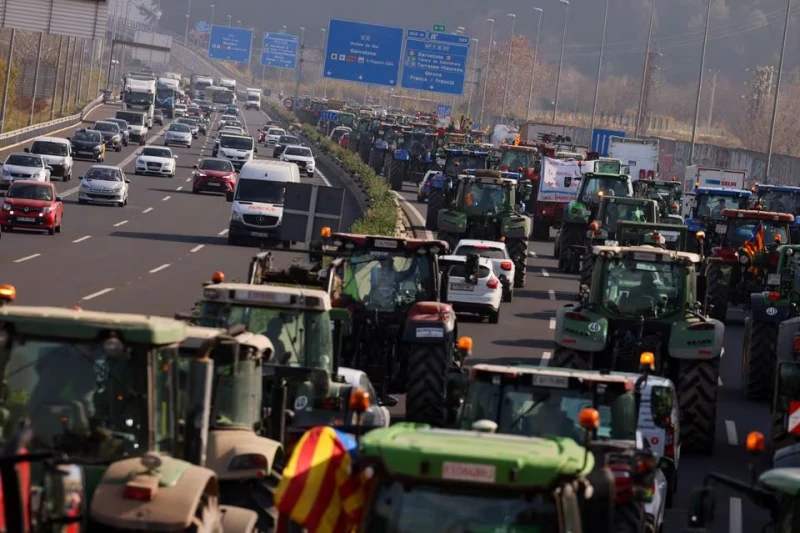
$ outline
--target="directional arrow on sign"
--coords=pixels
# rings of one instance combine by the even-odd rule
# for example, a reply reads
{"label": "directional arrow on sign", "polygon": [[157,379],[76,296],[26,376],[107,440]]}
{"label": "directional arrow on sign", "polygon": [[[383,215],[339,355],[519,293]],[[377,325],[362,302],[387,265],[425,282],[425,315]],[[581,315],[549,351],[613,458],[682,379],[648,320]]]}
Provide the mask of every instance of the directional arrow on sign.
{"label": "directional arrow on sign", "polygon": [[394,84],[395,82],[395,80],[389,80],[390,85],[391,84]]}
{"label": "directional arrow on sign", "polygon": [[430,89],[434,89],[434,86],[432,85],[429,86]]}
{"label": "directional arrow on sign", "polygon": [[327,71],[327,75],[331,75],[331,71]]}
{"label": "directional arrow on sign", "polygon": [[361,75],[359,75],[359,80],[363,80],[363,76]]}

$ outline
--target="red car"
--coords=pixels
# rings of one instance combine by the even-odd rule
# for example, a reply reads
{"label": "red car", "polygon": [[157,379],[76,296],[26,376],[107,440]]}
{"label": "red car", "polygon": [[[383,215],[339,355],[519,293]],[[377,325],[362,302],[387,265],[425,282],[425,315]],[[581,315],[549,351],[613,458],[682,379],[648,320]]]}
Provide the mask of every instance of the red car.
{"label": "red car", "polygon": [[198,194],[201,192],[212,192],[231,193],[235,190],[236,184],[236,172],[231,161],[226,159],[214,158],[204,158],[198,165],[194,165],[193,182],[192,192]]}
{"label": "red car", "polygon": [[20,180],[14,182],[7,191],[0,212],[0,227],[5,231],[16,229],[45,230],[51,235],[61,232],[64,209],[62,199],[57,196],[57,192],[53,184],[46,182]]}

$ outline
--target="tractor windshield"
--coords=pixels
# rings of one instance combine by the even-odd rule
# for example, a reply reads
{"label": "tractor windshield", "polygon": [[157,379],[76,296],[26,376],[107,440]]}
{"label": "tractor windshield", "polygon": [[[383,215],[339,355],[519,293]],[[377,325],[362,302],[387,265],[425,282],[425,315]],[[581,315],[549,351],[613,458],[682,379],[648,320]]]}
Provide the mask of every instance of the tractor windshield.
{"label": "tractor windshield", "polygon": [[758,231],[759,221],[764,230],[763,241],[763,245],[774,244],[776,235],[780,236],[781,242],[786,243],[789,229],[787,222],[775,222],[768,220],[761,220],[738,218],[732,218],[730,220],[727,232],[727,241],[729,246],[733,248],[739,248]]}
{"label": "tractor windshield", "polygon": [[493,183],[487,182],[476,181],[468,183],[463,192],[463,203],[467,215],[492,215],[503,211],[508,203],[507,198],[511,189],[503,183]]}
{"label": "tractor windshield", "polygon": [[617,202],[609,202],[605,207],[601,222],[601,226],[616,231],[618,221],[643,222],[655,222],[652,211],[641,204],[632,204]]}
{"label": "tractor windshield", "polygon": [[602,302],[605,307],[612,312],[624,316],[663,316],[682,310],[684,287],[686,276],[684,268],[681,264],[669,261],[659,262],[639,260],[618,259],[609,261],[606,265]]}
{"label": "tractor windshield", "polygon": [[612,196],[619,197],[628,197],[632,196],[631,191],[630,181],[617,178],[596,177],[596,176],[591,178],[582,180],[585,184],[578,200],[584,203],[590,203],[603,196],[608,197]]}
{"label": "tractor windshield", "polygon": [[446,160],[444,171],[445,175],[454,177],[468,169],[484,169],[485,167],[486,155],[477,155],[463,154],[461,155],[449,155]]}
{"label": "tractor windshield", "polygon": [[268,337],[273,343],[275,350],[273,360],[284,365],[294,364],[311,368],[329,368],[332,360],[333,352],[333,343],[330,328],[330,318],[327,312],[252,306],[244,304],[232,304],[205,300],[201,305],[198,325],[205,327],[228,328],[241,324],[246,325],[248,331]]}
{"label": "tractor windshield", "polygon": [[552,493],[540,492],[535,493],[505,492],[493,486],[486,490],[467,490],[452,482],[446,487],[441,487],[388,480],[383,482],[372,500],[371,518],[366,533],[407,532],[421,531],[456,533],[471,533],[495,531],[550,533],[559,533],[559,515]]}
{"label": "tractor windshield", "polygon": [[575,439],[580,442],[583,437],[583,432],[579,424],[579,414],[582,408],[595,407],[600,414],[601,425],[597,432],[597,439],[634,440],[637,427],[635,416],[635,399],[632,392],[612,392],[611,387],[602,394],[598,394],[595,403],[594,392],[590,387],[580,390],[514,384],[496,385],[487,381],[472,381],[468,390],[460,423],[461,429],[469,429],[474,422],[483,419],[495,421],[498,425],[497,433],[539,437],[554,435]]}
{"label": "tractor windshield", "polygon": [[716,220],[724,220],[722,214],[722,210],[727,209],[740,209],[745,208],[743,199],[737,196],[727,196],[708,194],[701,194],[697,196],[697,216],[701,218],[710,218]]}
{"label": "tractor windshield", "polygon": [[[32,450],[55,449],[68,453],[71,458],[87,458],[111,461],[146,450],[148,446],[148,389],[147,354],[132,355],[132,350],[120,344],[111,351],[103,342],[54,342],[26,339],[24,343],[12,343],[10,350],[0,351],[8,390],[3,402],[3,437],[8,437],[18,429],[22,420],[29,419],[34,433]],[[173,413],[171,394],[163,394],[157,413]],[[167,380],[168,369],[163,379],[159,371],[154,391],[167,391],[172,388]],[[165,352],[156,365],[158,369],[171,367]],[[157,427],[167,427],[168,420],[159,420]]]}
{"label": "tractor windshield", "polygon": [[435,300],[432,269],[430,259],[424,256],[415,256],[389,255],[384,252],[373,251],[353,255],[343,265],[343,285],[341,291],[344,296],[363,305],[366,309],[383,312],[393,312],[399,309],[403,309],[416,302]]}
{"label": "tractor windshield", "polygon": [[794,215],[800,215],[800,191],[796,193],[792,193],[780,190],[766,190],[761,193],[759,197],[759,202],[763,210],[782,213],[788,213]]}
{"label": "tractor windshield", "polygon": [[506,167],[515,173],[518,168],[533,168],[534,166],[536,153],[532,151],[512,150],[508,150],[503,153],[499,163],[500,167]]}

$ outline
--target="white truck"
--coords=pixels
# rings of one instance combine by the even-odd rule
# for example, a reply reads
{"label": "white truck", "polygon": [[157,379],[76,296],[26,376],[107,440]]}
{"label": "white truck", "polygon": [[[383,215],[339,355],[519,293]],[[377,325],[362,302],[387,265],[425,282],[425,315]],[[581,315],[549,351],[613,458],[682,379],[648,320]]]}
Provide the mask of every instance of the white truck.
{"label": "white truck", "polygon": [[659,151],[659,141],[655,139],[640,139],[610,136],[607,157],[619,160],[630,168],[630,175],[632,180],[645,179],[657,179],[658,175]]}
{"label": "white truck", "polygon": [[247,95],[245,105],[245,109],[252,109],[261,110],[261,90],[256,88],[248,88],[246,92]]}
{"label": "white truck", "polygon": [[217,84],[218,86],[226,88],[230,90],[233,94],[233,100],[235,104],[237,95],[237,82],[233,79],[219,78]]}
{"label": "white truck", "polygon": [[690,213],[694,203],[694,191],[696,187],[705,188],[744,189],[747,177],[747,170],[739,170],[725,169],[693,165],[685,167],[684,180],[684,189],[682,213],[685,216]]}
{"label": "white truck", "polygon": [[122,97],[122,111],[137,111],[145,114],[147,121],[147,127],[152,129],[156,95],[156,78],[142,75],[130,74],[126,75]]}

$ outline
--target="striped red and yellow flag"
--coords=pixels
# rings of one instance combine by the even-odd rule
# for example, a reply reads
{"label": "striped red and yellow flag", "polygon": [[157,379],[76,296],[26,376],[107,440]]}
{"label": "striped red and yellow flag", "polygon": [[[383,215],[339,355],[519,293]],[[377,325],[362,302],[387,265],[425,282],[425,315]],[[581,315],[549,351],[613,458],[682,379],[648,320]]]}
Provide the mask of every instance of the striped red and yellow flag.
{"label": "striped red and yellow flag", "polygon": [[305,433],[297,444],[285,469],[275,494],[275,504],[279,512],[290,517],[296,523],[314,533],[351,533],[359,524],[365,501],[365,480],[361,472],[353,470],[357,449],[357,441],[353,436],[328,427],[315,427]]}
{"label": "striped red and yellow flag", "polygon": [[764,230],[762,222],[760,220],[754,229],[752,234],[742,246],[745,252],[750,257],[751,261],[757,252],[758,253],[764,249]]}

